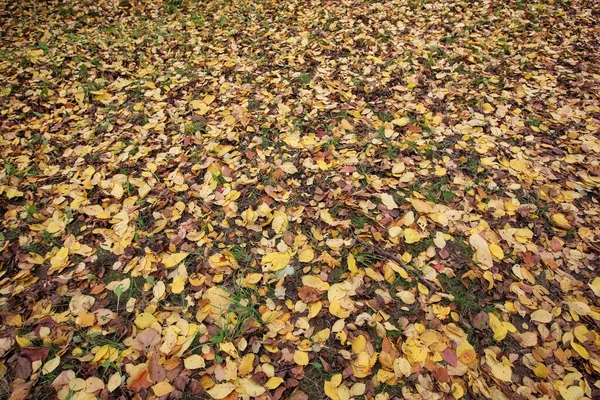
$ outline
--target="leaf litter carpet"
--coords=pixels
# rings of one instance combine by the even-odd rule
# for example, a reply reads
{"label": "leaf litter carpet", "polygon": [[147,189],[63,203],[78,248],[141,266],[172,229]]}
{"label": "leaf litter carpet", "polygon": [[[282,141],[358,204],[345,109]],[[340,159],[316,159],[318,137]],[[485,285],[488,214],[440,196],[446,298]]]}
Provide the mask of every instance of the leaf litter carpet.
{"label": "leaf litter carpet", "polygon": [[599,217],[600,155],[600,11],[594,1],[252,1],[140,1],[14,2],[3,0],[0,5],[0,311],[0,397],[15,399],[367,399],[591,399],[600,397]]}

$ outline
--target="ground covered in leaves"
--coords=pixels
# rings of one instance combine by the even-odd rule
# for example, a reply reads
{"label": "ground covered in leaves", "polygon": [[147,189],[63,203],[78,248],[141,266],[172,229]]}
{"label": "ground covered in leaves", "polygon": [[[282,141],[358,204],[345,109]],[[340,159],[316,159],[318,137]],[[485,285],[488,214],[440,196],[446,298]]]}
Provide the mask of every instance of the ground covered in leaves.
{"label": "ground covered in leaves", "polygon": [[109,398],[260,399],[591,399],[600,397],[600,224],[600,42],[600,13],[594,1],[421,1],[213,0],[31,2],[2,0],[0,7],[0,279],[0,398],[105,399]]}

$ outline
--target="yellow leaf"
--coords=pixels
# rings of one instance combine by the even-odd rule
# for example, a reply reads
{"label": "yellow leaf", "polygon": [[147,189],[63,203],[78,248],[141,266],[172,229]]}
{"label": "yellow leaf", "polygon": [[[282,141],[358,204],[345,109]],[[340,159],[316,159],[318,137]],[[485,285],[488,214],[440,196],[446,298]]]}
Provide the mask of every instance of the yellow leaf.
{"label": "yellow leaf", "polygon": [[451,388],[453,397],[458,400],[459,399],[463,397],[465,393],[465,390],[461,384],[455,381],[452,385]]}
{"label": "yellow leaf", "polygon": [[185,280],[180,276],[176,276],[178,277],[175,277],[171,285],[171,292],[174,294],[179,294],[183,293],[185,286]]}
{"label": "yellow leaf", "polygon": [[339,387],[342,381],[342,374],[338,373],[336,374],[334,374],[331,378],[330,383],[333,388],[335,388]]}
{"label": "yellow leaf", "polygon": [[251,397],[256,397],[260,396],[267,391],[266,390],[266,389],[252,380],[248,378],[243,378],[239,380],[239,385],[244,389],[245,393]]}
{"label": "yellow leaf", "polygon": [[209,105],[217,98],[213,95],[211,95],[207,94],[202,101],[204,104]]}
{"label": "yellow leaf", "polygon": [[218,286],[214,286],[206,291],[202,297],[207,300],[211,307],[211,313],[214,315],[222,315],[228,310],[231,303],[232,302],[230,293],[224,289]]}
{"label": "yellow leaf", "polygon": [[77,391],[83,390],[86,386],[86,381],[80,378],[76,378],[69,381],[68,384],[69,389],[74,392]]}
{"label": "yellow leaf", "polygon": [[298,170],[295,165],[291,162],[286,162],[279,165],[279,168],[286,173],[290,174],[294,174],[298,172]]}
{"label": "yellow leaf", "polygon": [[150,327],[153,323],[157,321],[155,317],[150,313],[140,313],[135,319],[135,324],[138,328],[139,329],[144,329]]}
{"label": "yellow leaf", "polygon": [[405,243],[410,244],[415,243],[421,240],[421,238],[418,232],[414,229],[409,228],[404,231],[404,233]]}
{"label": "yellow leaf", "polygon": [[334,238],[336,239],[331,238],[333,239],[328,239],[326,242],[327,246],[331,248],[332,250],[336,250],[337,251],[341,249],[344,244],[344,240],[341,238]]}
{"label": "yellow leaf", "polygon": [[[404,252],[401,257],[401,258],[403,262],[408,263],[412,260],[412,256],[410,253],[406,252]],[[397,272],[398,272],[403,279],[407,279],[408,277],[408,275],[406,271],[402,268],[398,268]]]}
{"label": "yellow leaf", "polygon": [[489,321],[489,325],[490,327],[494,333],[494,340],[499,341],[503,340],[506,336],[508,332],[508,330],[494,314],[490,313],[488,313]]}
{"label": "yellow leaf", "polygon": [[78,91],[74,93],[75,98],[78,103],[82,103],[85,98],[85,92],[83,91]]}
{"label": "yellow leaf", "polygon": [[111,192],[111,195],[117,199],[121,199],[124,193],[124,190],[121,184],[119,183],[115,183]]}
{"label": "yellow leaf", "polygon": [[543,323],[548,323],[552,321],[553,319],[553,315],[549,312],[543,309],[539,309],[535,311],[530,315],[531,320],[536,322]]}
{"label": "yellow leaf", "polygon": [[251,273],[245,277],[245,280],[246,284],[251,285],[253,285],[257,283],[262,279],[264,275],[260,273]]}
{"label": "yellow leaf", "polygon": [[154,298],[158,299],[156,300],[161,300],[166,291],[166,287],[164,282],[162,281],[158,281],[153,288],[153,292]]}
{"label": "yellow leaf", "polygon": [[284,380],[282,378],[274,376],[275,377],[271,377],[265,384],[265,387],[270,390],[275,389],[281,385],[281,382],[282,384]]}
{"label": "yellow leaf", "polygon": [[274,252],[264,255],[261,262],[263,266],[265,266],[267,270],[276,271],[285,268],[289,263],[291,259],[290,255],[287,253]]}
{"label": "yellow leaf", "polygon": [[95,99],[101,101],[106,101],[110,99],[112,97],[104,90],[100,90],[96,91],[91,91],[90,93],[94,95]]}
{"label": "yellow leaf", "polygon": [[483,275],[483,277],[487,282],[488,280],[488,285],[487,289],[488,291],[492,289],[494,286],[494,278],[491,272],[489,271],[485,271]]}
{"label": "yellow leaf", "polygon": [[194,100],[189,103],[190,106],[193,110],[202,109],[206,107],[206,104],[204,103],[200,100]]}
{"label": "yellow leaf", "polygon": [[33,345],[33,343],[28,339],[27,338],[17,335],[16,334],[15,339],[18,345],[22,348],[28,347],[32,347]]}
{"label": "yellow leaf", "polygon": [[446,240],[445,240],[443,232],[437,231],[435,237],[433,240],[435,246],[441,249],[446,247]]}
{"label": "yellow leaf", "polygon": [[51,269],[55,270],[61,268],[66,265],[66,261],[67,261],[69,255],[69,251],[67,247],[63,247],[50,259],[51,265]]}
{"label": "yellow leaf", "polygon": [[305,352],[300,350],[296,350],[294,354],[293,358],[296,363],[297,364],[303,366],[308,365],[309,361],[309,358],[308,353]]}
{"label": "yellow leaf", "polygon": [[333,217],[331,215],[328,210],[321,210],[319,214],[320,219],[324,222],[331,226],[333,226],[335,225],[335,221]]}
{"label": "yellow leaf", "polygon": [[219,344],[219,349],[224,352],[228,354],[234,358],[238,358],[238,354],[237,350],[235,346],[232,342],[223,342]]}
{"label": "yellow leaf", "polygon": [[116,372],[117,373],[112,374],[107,384],[107,389],[108,387],[109,392],[113,392],[115,390],[121,385],[122,381],[122,379],[120,373]]}
{"label": "yellow leaf", "polygon": [[560,228],[567,230],[573,229],[573,228],[568,221],[564,215],[560,213],[558,213],[551,216],[552,220],[555,224],[557,226]]}
{"label": "yellow leaf", "polygon": [[298,257],[299,261],[302,262],[306,263],[311,262],[314,258],[314,253],[313,249],[309,246],[305,246],[300,251]]}
{"label": "yellow leaf", "polygon": [[412,199],[408,201],[410,201],[415,210],[421,214],[427,214],[433,212],[433,208],[431,204],[428,202],[418,199]]}
{"label": "yellow leaf", "polygon": [[405,290],[404,291],[398,292],[397,295],[404,303],[410,305],[415,303],[415,297],[413,293],[409,291]]}
{"label": "yellow leaf", "polygon": [[138,189],[138,194],[142,199],[146,197],[146,196],[151,190],[152,189],[148,184],[144,183],[140,185]]}
{"label": "yellow leaf", "polygon": [[241,360],[238,369],[238,375],[240,376],[244,376],[250,373],[254,368],[254,364],[255,356],[253,353],[249,353],[245,355],[244,355]]}
{"label": "yellow leaf", "polygon": [[358,354],[366,350],[367,343],[366,339],[364,335],[359,335],[353,340],[352,345],[352,351],[356,354]]}
{"label": "yellow leaf", "polygon": [[402,228],[397,226],[395,226],[390,228],[389,227],[388,233],[391,238],[395,238],[399,236],[402,232]]}
{"label": "yellow leaf", "polygon": [[571,342],[571,347],[583,358],[587,360],[589,360],[589,354],[587,350],[584,347],[577,343],[573,342]]}
{"label": "yellow leaf", "polygon": [[584,398],[584,393],[583,389],[579,386],[575,385],[568,388],[566,388],[564,384],[559,387],[559,391],[561,395],[563,400],[580,400]]}
{"label": "yellow leaf", "polygon": [[48,231],[48,233],[54,233],[59,232],[62,228],[60,224],[56,221],[50,221],[50,222],[46,228],[46,231]]}
{"label": "yellow leaf", "polygon": [[496,378],[505,382],[511,382],[512,369],[507,363],[497,360],[495,354],[490,350],[485,350],[486,356],[485,358],[486,362],[491,369],[491,372]]}
{"label": "yellow leaf", "polygon": [[99,378],[95,377],[90,377],[86,379],[86,384],[85,393],[90,394],[98,393],[99,394],[98,392],[104,389],[105,385],[103,381]]}
{"label": "yellow leaf", "polygon": [[457,348],[456,352],[458,356],[458,360],[464,364],[469,364],[473,362],[477,359],[477,354],[474,350],[473,346],[469,342],[465,340],[465,341],[461,342]]}
{"label": "yellow leaf", "polygon": [[592,283],[588,284],[591,289],[597,297],[600,297],[600,277],[596,277],[593,281]]}
{"label": "yellow leaf", "polygon": [[322,307],[322,303],[320,301],[317,301],[313,302],[308,305],[308,309],[309,311],[307,316],[309,319],[313,318],[321,311]]}
{"label": "yellow leaf", "polygon": [[586,304],[580,301],[576,301],[572,302],[567,302],[571,311],[581,316],[586,316],[591,314],[592,310],[589,305]]}
{"label": "yellow leaf", "polygon": [[57,356],[52,359],[46,362],[43,367],[42,370],[42,374],[44,375],[48,374],[52,372],[57,368],[60,363],[60,356]]}
{"label": "yellow leaf", "polygon": [[23,324],[22,316],[19,314],[10,314],[5,317],[5,321],[8,325],[13,326],[22,326]]}
{"label": "yellow leaf", "polygon": [[280,211],[274,211],[273,216],[274,214],[274,217],[272,223],[272,227],[275,233],[278,234],[282,233],[283,231],[287,230],[288,220],[287,215],[284,213]]}
{"label": "yellow leaf", "polygon": [[329,290],[330,286],[329,284],[325,282],[320,278],[316,276],[312,275],[306,275],[302,277],[302,283],[306,286],[314,288],[322,292]]}
{"label": "yellow leaf", "polygon": [[501,247],[493,243],[489,245],[489,249],[491,253],[495,258],[499,260],[503,260],[504,256],[504,255],[503,251]]}
{"label": "yellow leaf", "polygon": [[382,193],[381,196],[381,200],[384,205],[390,210],[397,209],[398,207],[393,198],[392,195],[390,195],[386,193]]}
{"label": "yellow leaf", "polygon": [[412,372],[412,368],[410,362],[405,358],[398,358],[394,360],[394,372],[397,377],[401,378],[410,376]]}
{"label": "yellow leaf", "polygon": [[517,159],[511,159],[509,163],[510,168],[518,172],[522,172],[526,170],[527,169],[527,165],[522,161]]}
{"label": "yellow leaf", "polygon": [[174,390],[174,387],[169,383],[165,381],[158,383],[151,387],[155,395],[159,397],[162,396],[166,395],[170,393]]}
{"label": "yellow leaf", "polygon": [[350,274],[354,275],[358,273],[358,270],[356,266],[356,260],[353,254],[350,253],[347,258],[348,270],[352,273]]}
{"label": "yellow leaf", "polygon": [[540,378],[545,379],[548,375],[549,371],[547,367],[543,364],[539,362],[533,370],[535,375]]}
{"label": "yellow leaf", "polygon": [[478,233],[474,233],[470,236],[469,241],[472,247],[476,250],[473,256],[473,260],[477,262],[479,266],[483,269],[488,269],[492,268],[493,264],[492,256],[488,244]]}
{"label": "yellow leaf", "polygon": [[196,369],[205,368],[205,360],[200,355],[194,354],[184,359],[184,365],[186,369],[190,369],[191,370]]}
{"label": "yellow leaf", "polygon": [[337,389],[333,387],[330,381],[325,381],[324,386],[324,392],[327,397],[332,400],[341,400],[338,394],[338,393]]}
{"label": "yellow leaf", "polygon": [[188,256],[188,253],[184,252],[180,252],[182,253],[175,253],[164,255],[163,255],[161,263],[166,267],[164,268],[173,268],[176,266]]}
{"label": "yellow leaf", "polygon": [[402,175],[406,168],[406,166],[404,163],[400,162],[401,163],[395,163],[392,167],[392,175],[397,177]]}
{"label": "yellow leaf", "polygon": [[355,128],[345,119],[342,119],[341,124],[341,126],[344,130],[351,131]]}
{"label": "yellow leaf", "polygon": [[323,344],[329,339],[331,332],[330,328],[326,328],[322,330],[313,335],[312,340],[315,343]]}
{"label": "yellow leaf", "polygon": [[231,392],[236,389],[236,385],[232,384],[234,383],[226,382],[228,383],[218,384],[216,385],[209,390],[206,390],[208,394],[215,399],[219,400],[224,398],[228,396]]}
{"label": "yellow leaf", "polygon": [[407,125],[410,121],[411,120],[407,117],[403,117],[401,118],[392,120],[391,123],[393,124],[401,127]]}
{"label": "yellow leaf", "polygon": [[131,80],[127,80],[122,78],[118,78],[115,82],[113,82],[110,86],[115,89],[120,90],[130,85],[132,82]]}

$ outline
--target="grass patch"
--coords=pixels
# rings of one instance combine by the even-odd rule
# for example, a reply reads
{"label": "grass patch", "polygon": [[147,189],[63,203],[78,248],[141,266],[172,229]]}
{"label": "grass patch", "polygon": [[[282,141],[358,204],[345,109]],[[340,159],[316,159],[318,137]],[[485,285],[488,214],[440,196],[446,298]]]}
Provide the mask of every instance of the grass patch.
{"label": "grass patch", "polygon": [[241,262],[247,262],[250,257],[250,256],[245,249],[245,248],[240,245],[235,245],[231,250],[231,252],[238,263]]}
{"label": "grass patch", "polygon": [[480,304],[481,298],[478,294],[474,282],[468,287],[457,277],[450,277],[446,275],[439,275],[439,280],[443,287],[445,292],[454,296],[454,299],[452,303],[456,304],[456,309],[461,316],[465,316],[478,313],[482,311],[491,311],[495,308],[492,304],[483,306]]}
{"label": "grass patch", "polygon": [[428,200],[435,203],[442,203],[447,204],[453,202],[456,197],[455,193],[448,187],[446,181],[443,179],[438,179],[433,181],[429,187],[423,192],[424,197]]}
{"label": "grass patch", "polygon": [[128,289],[122,290],[108,291],[109,293],[108,297],[110,301],[110,306],[116,310],[118,306],[119,311],[124,310],[127,303],[131,298],[140,299],[142,298],[143,286],[146,280],[142,277],[133,277],[129,274],[123,274],[122,272],[111,270],[107,270],[102,278],[102,282],[106,285],[114,281],[119,281],[129,277],[130,281],[130,285]]}
{"label": "grass patch", "polygon": [[304,377],[299,382],[298,389],[306,393],[309,399],[323,399],[324,387],[325,381],[330,379],[331,375],[324,370],[320,362],[313,362],[304,368]]}

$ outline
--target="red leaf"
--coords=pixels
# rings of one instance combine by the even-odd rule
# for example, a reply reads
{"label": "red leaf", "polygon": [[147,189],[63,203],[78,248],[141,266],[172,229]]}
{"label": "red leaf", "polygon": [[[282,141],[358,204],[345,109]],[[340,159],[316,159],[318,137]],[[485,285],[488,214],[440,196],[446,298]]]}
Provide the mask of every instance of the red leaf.
{"label": "red leaf", "polygon": [[440,382],[447,382],[448,380],[448,374],[447,369],[443,367],[438,367],[435,372],[436,380]]}
{"label": "red leaf", "polygon": [[26,358],[30,361],[32,362],[40,360],[42,361],[46,359],[47,358],[49,353],[49,349],[47,348],[23,348],[20,353],[21,356]]}
{"label": "red leaf", "polygon": [[454,350],[448,348],[441,352],[441,354],[442,358],[450,365],[454,367],[458,366],[457,365],[457,356]]}

